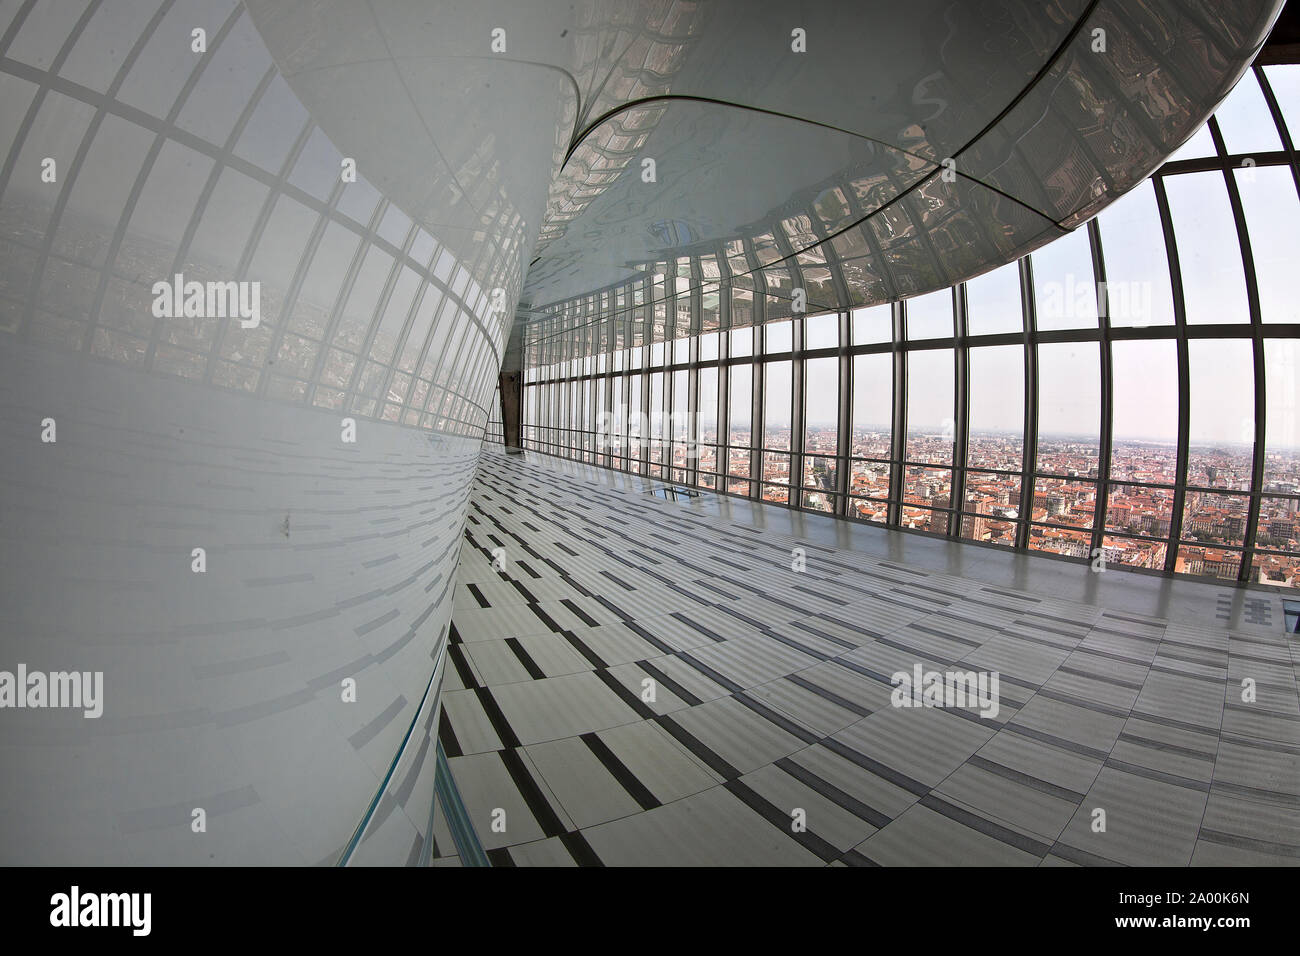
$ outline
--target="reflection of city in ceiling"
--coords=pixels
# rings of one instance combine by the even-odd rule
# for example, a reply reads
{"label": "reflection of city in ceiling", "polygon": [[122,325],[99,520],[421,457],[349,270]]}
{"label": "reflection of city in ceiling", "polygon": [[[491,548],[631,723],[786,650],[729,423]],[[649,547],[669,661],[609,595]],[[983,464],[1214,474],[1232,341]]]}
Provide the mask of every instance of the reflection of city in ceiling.
{"label": "reflection of city in ceiling", "polygon": [[[910,91],[914,106],[925,104],[924,119],[898,130],[864,115],[853,97],[833,99],[827,90],[801,100],[801,112],[787,116],[768,110],[770,84],[735,100],[693,98],[694,65],[688,50],[668,92],[613,113],[584,136],[552,189],[552,203],[523,294],[531,309],[665,269],[674,260],[716,253],[725,242],[779,236],[778,257],[752,260],[720,284],[743,275],[754,281],[775,262],[780,268],[817,248],[833,280],[806,290],[814,306],[873,304],[941,288],[1023,254],[1086,220],[1145,176],[1204,119],[1179,103],[1208,102],[1224,94],[1237,74],[1223,70],[1233,51],[1252,41],[1246,10],[1208,21],[1184,9],[1095,3],[1066,10],[1049,5],[1039,21],[1018,16],[983,26],[986,48],[1017,51],[1023,84],[1015,89],[1004,71],[976,86],[982,93],[1005,83],[1003,102],[954,89],[953,79],[968,67],[955,45],[941,44],[931,71]],[[1215,31],[1202,52],[1190,56],[1178,39],[1194,28]],[[641,164],[653,158],[656,181],[647,184]],[[790,312],[775,302],[774,316]]]}

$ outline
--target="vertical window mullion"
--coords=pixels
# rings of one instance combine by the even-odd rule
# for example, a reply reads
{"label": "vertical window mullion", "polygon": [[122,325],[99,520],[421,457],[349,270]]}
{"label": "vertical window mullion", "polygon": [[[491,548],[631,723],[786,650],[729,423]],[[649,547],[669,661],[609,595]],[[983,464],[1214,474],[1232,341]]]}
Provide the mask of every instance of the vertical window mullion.
{"label": "vertical window mullion", "polygon": [[953,468],[950,481],[950,514],[948,529],[950,537],[961,538],[966,504],[966,474],[969,443],[969,352],[966,286],[963,282],[953,289],[956,330],[954,356],[954,447],[952,453]]}
{"label": "vertical window mullion", "polygon": [[851,344],[852,322],[850,310],[841,310],[838,314],[838,349],[839,401],[837,411],[837,475],[836,484],[837,498],[834,510],[836,516],[845,518],[848,514],[848,493],[851,485],[852,421],[853,396],[852,389],[852,358],[848,350]]}
{"label": "vertical window mullion", "polygon": [[1031,259],[1027,256],[1019,261],[1021,292],[1023,341],[1025,370],[1024,413],[1025,429],[1022,459],[1021,488],[1017,510],[1019,522],[1016,529],[1016,550],[1028,550],[1035,486],[1038,422],[1039,416],[1036,311]]}
{"label": "vertical window mullion", "polygon": [[1093,264],[1094,286],[1097,290],[1098,317],[1100,334],[1101,412],[1097,481],[1094,501],[1093,524],[1090,552],[1092,559],[1102,553],[1109,496],[1110,463],[1113,445],[1114,391],[1110,309],[1103,252],[1098,221],[1094,218],[1087,225]]}
{"label": "vertical window mullion", "polygon": [[906,343],[904,335],[904,306],[902,300],[891,304],[893,376],[891,451],[889,500],[887,514],[887,525],[898,528],[901,524],[903,479],[905,472],[903,465],[906,443],[905,439],[907,412],[907,382]]}

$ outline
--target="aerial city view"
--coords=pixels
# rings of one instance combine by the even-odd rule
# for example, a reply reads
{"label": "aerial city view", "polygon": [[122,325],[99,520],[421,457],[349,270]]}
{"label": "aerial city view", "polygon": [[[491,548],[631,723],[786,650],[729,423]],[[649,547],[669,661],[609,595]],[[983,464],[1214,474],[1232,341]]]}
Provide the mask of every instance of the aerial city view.
{"label": "aerial city view", "polygon": [[[557,363],[550,375],[576,369],[581,378],[549,387],[573,399],[569,429],[533,427],[534,435],[550,434],[559,451],[627,470],[811,511],[836,514],[840,469],[849,461],[844,515],[869,522],[890,523],[891,480],[898,480],[898,527],[1122,567],[1232,580],[1238,577],[1250,514],[1253,455],[1253,413],[1248,396],[1214,388],[1217,365],[1241,365],[1240,343],[1192,342],[1189,438],[1180,504],[1177,389],[1169,382],[1174,366],[1173,343],[1164,340],[1114,343],[1117,394],[1132,401],[1116,407],[1107,476],[1100,475],[1100,407],[1096,347],[1057,343],[1038,347],[1040,410],[1033,462],[1032,502],[1024,491],[1023,347],[1000,345],[969,350],[970,401],[963,503],[954,508],[953,351],[940,348],[909,352],[908,423],[903,461],[895,472],[891,430],[893,380],[888,351],[852,355],[849,447],[840,448],[838,358],[821,353],[791,360],[792,321],[767,325],[763,341],[771,360],[760,360],[762,432],[752,429],[755,383],[752,328],[731,330],[727,382],[728,430],[719,438],[719,332],[700,336],[694,421],[687,411],[689,338],[666,342],[657,327],[654,345],[614,351],[611,374],[602,375],[608,354]],[[1267,367],[1283,372],[1268,395],[1280,398],[1266,443],[1250,582],[1300,587],[1300,450],[1284,440],[1296,431],[1284,394],[1294,365],[1294,343],[1271,340]],[[834,315],[806,318],[805,351],[833,348],[838,341]],[[801,448],[792,426],[794,365],[803,364],[803,442]],[[1101,488],[1106,489],[1100,548],[1093,541]],[[854,346],[868,318],[873,309],[853,313]],[[548,399],[533,399],[533,421],[545,420]],[[792,474],[794,452],[801,452],[802,478]],[[679,308],[679,323],[689,322],[689,313]]]}
{"label": "aerial city view", "polygon": [[[1030,519],[1029,548],[1081,558],[1090,556],[1097,496],[1097,447],[1077,438],[1043,436],[1038,443],[1038,464],[1032,508],[1021,502],[1021,441],[1018,435],[970,435],[961,538],[1014,547],[1017,521]],[[1175,496],[1177,445],[1116,438],[1111,467],[1112,481],[1106,508],[1104,556],[1107,563],[1159,570],[1165,566]],[[1175,571],[1234,580],[1248,515],[1251,456],[1249,447],[1193,447],[1189,454],[1189,480],[1183,508],[1183,534]],[[910,461],[903,467],[903,528],[947,534],[952,516],[951,436],[911,432],[907,444]],[[853,428],[849,515],[863,520],[886,522],[890,487],[890,427],[865,425]],[[836,484],[838,430],[834,425],[809,425],[806,430],[801,505],[807,510],[830,512]],[[1300,543],[1300,511],[1296,499],[1263,497],[1257,546],[1295,553]],[[775,503],[791,503],[790,429],[769,430],[761,461],[761,499]],[[731,434],[740,447],[725,449],[728,493],[749,495],[750,463],[749,432],[742,429]],[[1300,587],[1300,555],[1257,555],[1254,572],[1260,582]],[[1300,451],[1278,451],[1265,491],[1295,495],[1300,489]],[[716,429],[703,431],[696,466],[701,486],[714,487],[719,452]],[[672,471],[675,481],[692,465],[689,445],[672,443]],[[663,442],[652,442],[648,475],[663,477]]]}

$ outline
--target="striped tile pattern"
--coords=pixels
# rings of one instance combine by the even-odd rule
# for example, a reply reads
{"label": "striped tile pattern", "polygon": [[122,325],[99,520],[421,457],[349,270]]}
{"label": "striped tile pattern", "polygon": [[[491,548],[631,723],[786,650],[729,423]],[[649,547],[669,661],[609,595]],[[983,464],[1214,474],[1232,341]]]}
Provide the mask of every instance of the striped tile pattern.
{"label": "striped tile pattern", "polygon": [[[1210,618],[1146,614],[1000,586],[815,542],[733,519],[709,494],[682,504],[649,493],[657,483],[532,454],[523,459],[488,450],[481,461],[461,557],[439,733],[473,824],[493,865],[944,865],[1289,864],[1300,861],[1300,716],[1296,647],[1277,629],[1238,621],[1229,631]],[[923,669],[1000,672],[1000,710],[993,718],[968,708],[900,708],[891,705],[892,673]],[[1242,701],[1246,678],[1255,681],[1255,700]],[[796,548],[802,547],[806,568],[792,571]]]}

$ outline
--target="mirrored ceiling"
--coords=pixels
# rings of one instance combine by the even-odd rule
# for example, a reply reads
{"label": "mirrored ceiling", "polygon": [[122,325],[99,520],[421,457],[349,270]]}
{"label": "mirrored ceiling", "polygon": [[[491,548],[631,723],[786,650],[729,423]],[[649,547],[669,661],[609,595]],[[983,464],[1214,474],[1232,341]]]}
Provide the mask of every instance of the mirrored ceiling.
{"label": "mirrored ceiling", "polygon": [[422,4],[407,0],[377,0],[363,8],[338,0],[287,2],[252,0],[249,8],[288,81],[319,121],[411,215],[453,242],[479,243],[503,207],[518,213],[511,237],[485,237],[503,249],[485,283],[522,289],[517,305],[525,318],[564,301],[662,271],[667,262],[720,254],[728,243],[751,244],[774,235],[775,255],[721,281],[815,253],[836,276],[815,292],[819,308],[866,304],[933,291],[1003,264],[1078,226],[1142,180],[1197,129],[1250,63],[1278,12],[1276,0],[1245,0],[1231,4],[1166,0],[991,0],[977,5],[930,0],[898,4],[691,2]]}

